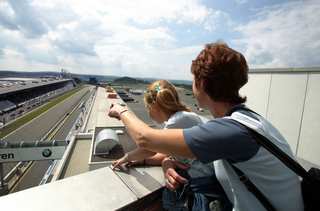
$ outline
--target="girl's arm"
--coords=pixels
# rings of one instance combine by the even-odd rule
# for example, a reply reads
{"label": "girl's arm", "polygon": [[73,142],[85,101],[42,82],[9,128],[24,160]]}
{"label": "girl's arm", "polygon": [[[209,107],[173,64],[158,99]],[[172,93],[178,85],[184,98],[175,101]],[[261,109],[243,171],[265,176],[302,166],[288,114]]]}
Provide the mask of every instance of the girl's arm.
{"label": "girl's arm", "polygon": [[122,164],[125,164],[134,161],[142,161],[146,159],[144,158],[150,157],[156,155],[156,153],[151,151],[149,151],[145,149],[139,148],[137,148],[127,153],[121,158],[117,160],[115,160],[112,164],[113,168],[117,168],[121,167]]}
{"label": "girl's arm", "polygon": [[151,165],[160,166],[162,163],[163,159],[167,157],[167,155],[159,153],[157,153],[140,148],[136,148],[136,149],[131,151],[127,153],[121,158],[117,160],[116,160],[112,163],[112,167],[115,168],[121,168],[121,165],[131,163],[132,161],[132,165],[142,164],[147,165]]}
{"label": "girl's arm", "polygon": [[151,157],[145,158],[144,163],[144,164],[148,165],[159,166],[161,165],[163,160],[167,157],[169,157],[165,154],[160,153],[156,153],[155,155]]}

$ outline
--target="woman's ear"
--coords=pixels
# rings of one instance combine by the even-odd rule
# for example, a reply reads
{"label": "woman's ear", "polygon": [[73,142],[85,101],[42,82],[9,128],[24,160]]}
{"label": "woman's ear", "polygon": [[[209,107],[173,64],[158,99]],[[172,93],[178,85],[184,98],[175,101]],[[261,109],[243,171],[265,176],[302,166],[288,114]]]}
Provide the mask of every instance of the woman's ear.
{"label": "woman's ear", "polygon": [[204,90],[204,83],[203,79],[200,79],[199,82],[199,87],[203,92]]}
{"label": "woman's ear", "polygon": [[204,83],[203,79],[198,79],[200,80],[195,81],[195,85],[198,91],[204,92]]}

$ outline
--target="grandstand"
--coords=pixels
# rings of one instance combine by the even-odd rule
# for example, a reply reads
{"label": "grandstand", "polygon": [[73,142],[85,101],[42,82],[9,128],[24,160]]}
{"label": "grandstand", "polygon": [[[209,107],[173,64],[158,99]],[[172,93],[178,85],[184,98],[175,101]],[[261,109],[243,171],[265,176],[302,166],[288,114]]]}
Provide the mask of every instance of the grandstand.
{"label": "grandstand", "polygon": [[40,105],[52,98],[65,92],[75,87],[75,82],[71,79],[49,78],[0,78],[0,126],[4,125],[27,112]]}

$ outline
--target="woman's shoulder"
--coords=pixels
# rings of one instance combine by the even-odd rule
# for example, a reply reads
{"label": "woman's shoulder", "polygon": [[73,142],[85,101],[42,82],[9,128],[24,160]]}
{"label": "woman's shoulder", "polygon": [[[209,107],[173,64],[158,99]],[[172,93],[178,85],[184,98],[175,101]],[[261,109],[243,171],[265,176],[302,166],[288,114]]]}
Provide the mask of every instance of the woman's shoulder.
{"label": "woman's shoulder", "polygon": [[171,119],[174,120],[193,120],[198,121],[202,123],[204,119],[202,118],[205,118],[193,112],[185,111],[180,111],[178,112],[177,112],[173,115],[171,116],[169,120]]}
{"label": "woman's shoulder", "polygon": [[206,121],[198,115],[193,112],[182,111],[178,111],[180,112],[177,112],[170,117],[166,123],[167,126],[170,125],[172,126],[177,125],[181,128],[186,128],[183,126],[189,127],[204,123]]}

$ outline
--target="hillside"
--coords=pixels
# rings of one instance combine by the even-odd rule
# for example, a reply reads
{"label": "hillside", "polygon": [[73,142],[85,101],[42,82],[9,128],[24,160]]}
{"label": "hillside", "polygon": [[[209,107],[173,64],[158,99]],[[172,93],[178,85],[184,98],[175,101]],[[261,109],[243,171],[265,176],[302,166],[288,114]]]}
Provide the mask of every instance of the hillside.
{"label": "hillside", "polygon": [[121,77],[116,79],[112,82],[115,83],[119,83],[132,84],[147,83],[146,81],[133,78],[129,77]]}

